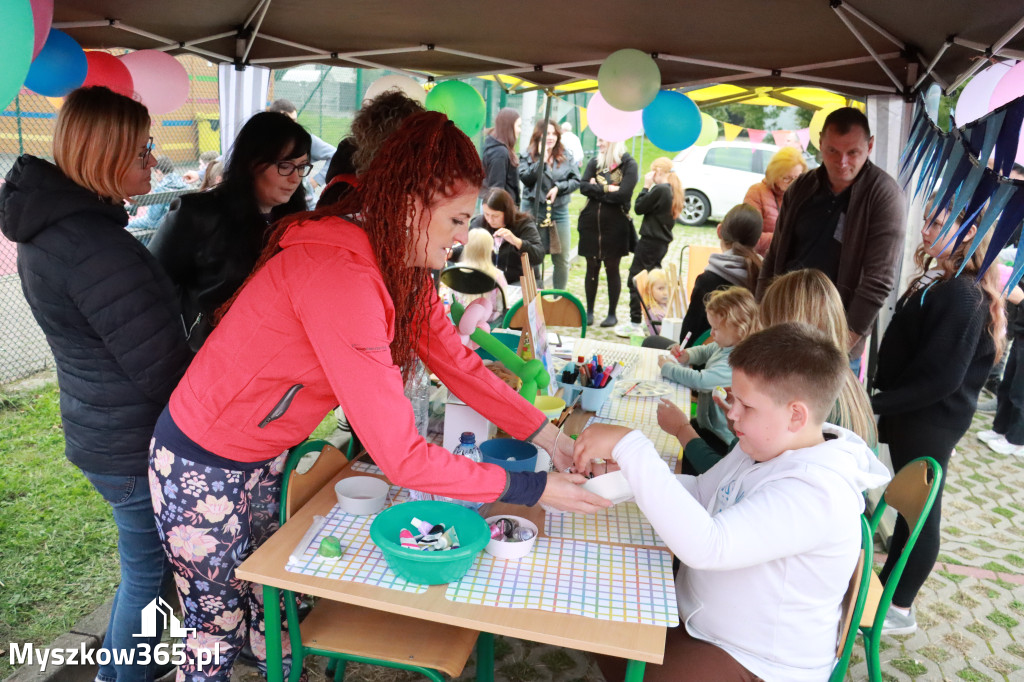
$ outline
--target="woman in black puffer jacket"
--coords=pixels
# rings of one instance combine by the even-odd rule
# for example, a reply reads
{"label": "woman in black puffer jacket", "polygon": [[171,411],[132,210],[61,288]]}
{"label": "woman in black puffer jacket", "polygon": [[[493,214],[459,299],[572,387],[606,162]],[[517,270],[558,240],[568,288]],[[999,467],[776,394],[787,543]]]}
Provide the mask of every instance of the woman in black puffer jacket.
{"label": "woman in black puffer jacket", "polygon": [[[125,228],[129,219],[122,203],[127,197],[149,193],[154,159],[149,114],[143,105],[101,86],[72,91],[60,109],[52,142],[55,164],[27,155],[18,158],[0,192],[0,230],[16,244],[23,291],[53,353],[57,371],[66,456],[111,505],[117,529],[121,577],[103,646],[120,660],[130,654],[142,658],[141,645],[155,646],[161,638],[140,638],[142,609],[162,594],[162,585],[172,577],[155,523],[147,474],[149,447],[156,421],[190,360],[174,287],[152,255]],[[152,679],[152,666],[109,664],[99,666],[97,680]]]}
{"label": "woman in black puffer jacket", "polygon": [[623,142],[610,142],[598,139],[598,156],[589,162],[581,180],[580,192],[589,199],[579,217],[578,227],[580,235],[578,253],[587,259],[585,286],[587,302],[588,324],[593,324],[593,313],[601,265],[604,264],[608,284],[609,306],[608,317],[600,324],[603,328],[617,325],[616,309],[621,289],[620,260],[631,251],[636,235],[629,213],[634,189],[638,179],[638,167],[636,161],[627,153]]}

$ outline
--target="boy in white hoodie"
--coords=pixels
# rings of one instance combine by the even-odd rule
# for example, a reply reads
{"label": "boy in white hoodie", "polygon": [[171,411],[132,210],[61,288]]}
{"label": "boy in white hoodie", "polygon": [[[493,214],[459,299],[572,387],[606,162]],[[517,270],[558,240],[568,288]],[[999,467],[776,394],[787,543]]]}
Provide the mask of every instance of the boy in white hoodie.
{"label": "boy in white hoodie", "polygon": [[[785,323],[755,334],[738,344],[731,354],[733,403],[728,413],[739,442],[724,459],[699,477],[672,475],[642,432],[609,425],[592,425],[579,437],[575,449],[577,471],[589,471],[592,459],[614,457],[632,487],[638,505],[682,564],[676,578],[678,608],[685,627],[669,630],[663,666],[648,666],[644,680],[784,680],[791,682],[827,680],[834,663],[841,603],[858,558],[863,491],[886,483],[890,474],[857,435],[823,421],[834,404],[848,367],[845,355],[818,329],[799,323]],[[606,679],[621,679],[621,673],[607,669]]]}

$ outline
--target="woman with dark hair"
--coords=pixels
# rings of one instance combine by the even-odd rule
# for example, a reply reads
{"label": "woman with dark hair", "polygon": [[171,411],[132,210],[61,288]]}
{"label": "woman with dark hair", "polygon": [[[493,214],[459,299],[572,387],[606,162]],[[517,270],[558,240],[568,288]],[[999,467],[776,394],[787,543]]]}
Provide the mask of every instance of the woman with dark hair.
{"label": "woman with dark hair", "polygon": [[[565,290],[567,285],[571,236],[568,209],[570,196],[580,185],[579,173],[576,165],[561,143],[561,129],[551,120],[545,125],[542,119],[536,124],[528,146],[528,153],[522,157],[519,169],[519,177],[524,187],[523,210],[532,213],[537,221],[544,251],[550,254],[553,266],[553,288]],[[538,188],[543,197],[538,207],[535,201],[535,192]],[[542,137],[544,150],[541,154]]]}
{"label": "woman with dark hair", "polygon": [[[229,304],[219,328],[196,357],[156,426],[150,472],[158,518],[181,591],[218,595],[216,600],[185,600],[186,627],[196,627],[199,639],[188,653],[220,646],[222,670],[218,680],[228,680],[235,655],[248,635],[257,658],[265,661],[260,590],[234,578],[235,568],[273,532],[285,450],[304,440],[330,410],[339,404],[371,456],[392,483],[415,490],[478,502],[544,503],[568,510],[594,511],[609,504],[580,487],[582,476],[563,473],[509,473],[495,465],[476,463],[428,443],[417,430],[403,386],[418,358],[465,402],[518,440],[531,440],[550,453],[559,471],[571,465],[572,443],[536,409],[485,368],[478,356],[463,346],[438,297],[429,271],[443,267],[454,242],[467,242],[468,226],[483,177],[473,143],[441,113],[425,112],[411,116],[384,143],[357,187],[338,203],[297,220],[278,223],[254,273]],[[192,495],[200,471],[203,485],[217,491],[216,506]],[[184,665],[186,675],[195,668],[191,658]]]}
{"label": "woman with dark hair", "polygon": [[485,175],[482,190],[496,187],[503,189],[511,195],[518,207],[521,195],[517,170],[519,160],[516,150],[516,144],[520,135],[522,122],[519,112],[510,108],[503,108],[496,114],[494,127],[487,131],[481,155]]}
{"label": "woman with dark hair", "polygon": [[137,660],[161,638],[140,638],[142,609],[162,594],[172,575],[154,519],[150,491],[146,480],[149,445],[155,423],[191,357],[180,323],[180,313],[173,285],[151,254],[124,228],[128,222],[124,199],[149,192],[154,159],[149,114],[143,105],[103,87],[87,87],[69,93],[59,112],[53,137],[54,164],[26,154],[17,159],[0,192],[0,225],[5,236],[17,244],[18,268],[25,296],[55,358],[66,457],[80,470],[112,508],[117,531],[121,578],[102,645],[115,660],[100,666],[96,679],[105,682],[150,682],[154,676],[153,665],[123,663],[129,655]]}
{"label": "woman with dark hair", "polygon": [[523,273],[520,254],[527,253],[531,265],[539,265],[543,260],[544,252],[541,239],[532,216],[517,209],[512,197],[502,188],[491,188],[485,195],[481,209],[481,214],[472,220],[470,227],[487,229],[495,239],[497,246],[496,266],[501,270],[508,284],[518,286]]}
{"label": "woman with dark hair", "polygon": [[250,273],[266,243],[270,224],[283,217],[306,209],[306,200],[301,181],[312,169],[309,159],[311,138],[304,128],[283,113],[261,112],[250,118],[240,131],[234,143],[221,184],[211,191],[183,196],[176,200],[148,247],[180,290],[184,326],[188,334],[190,347],[197,352],[216,325],[215,311],[231,297]]}

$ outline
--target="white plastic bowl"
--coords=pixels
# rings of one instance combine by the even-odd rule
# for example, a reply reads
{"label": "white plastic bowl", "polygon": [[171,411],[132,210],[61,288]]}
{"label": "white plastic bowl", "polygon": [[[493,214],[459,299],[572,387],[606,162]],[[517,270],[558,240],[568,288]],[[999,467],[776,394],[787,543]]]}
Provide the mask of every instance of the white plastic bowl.
{"label": "white plastic bowl", "polygon": [[583,488],[609,500],[615,505],[633,498],[633,491],[621,470],[601,475],[591,479],[583,484]]}
{"label": "white plastic bowl", "polygon": [[340,507],[347,513],[355,515],[371,515],[383,510],[390,486],[388,483],[381,479],[369,476],[356,476],[344,478],[336,483],[335,490]]}
{"label": "white plastic bowl", "polygon": [[530,540],[514,542],[504,540],[490,539],[488,543],[484,548],[486,552],[499,559],[508,560],[517,560],[524,557],[531,552],[538,536],[538,530],[536,525],[527,519],[513,515],[503,514],[485,518],[488,526],[499,518],[508,518],[514,520],[522,527],[530,528],[534,532],[534,536]]}

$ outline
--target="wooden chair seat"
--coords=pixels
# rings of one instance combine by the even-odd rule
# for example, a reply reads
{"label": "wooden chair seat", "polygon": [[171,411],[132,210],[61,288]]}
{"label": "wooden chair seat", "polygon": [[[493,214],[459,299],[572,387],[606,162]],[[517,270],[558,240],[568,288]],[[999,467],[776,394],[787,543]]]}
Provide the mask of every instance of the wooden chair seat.
{"label": "wooden chair seat", "polygon": [[868,591],[867,600],[865,604],[860,623],[860,627],[871,627],[874,621],[884,588],[877,575],[872,570]]}
{"label": "wooden chair seat", "polygon": [[452,677],[459,677],[475,647],[478,635],[477,631],[402,616],[362,607],[325,600],[320,600],[301,624],[301,636],[304,645],[313,649],[439,670]]}

